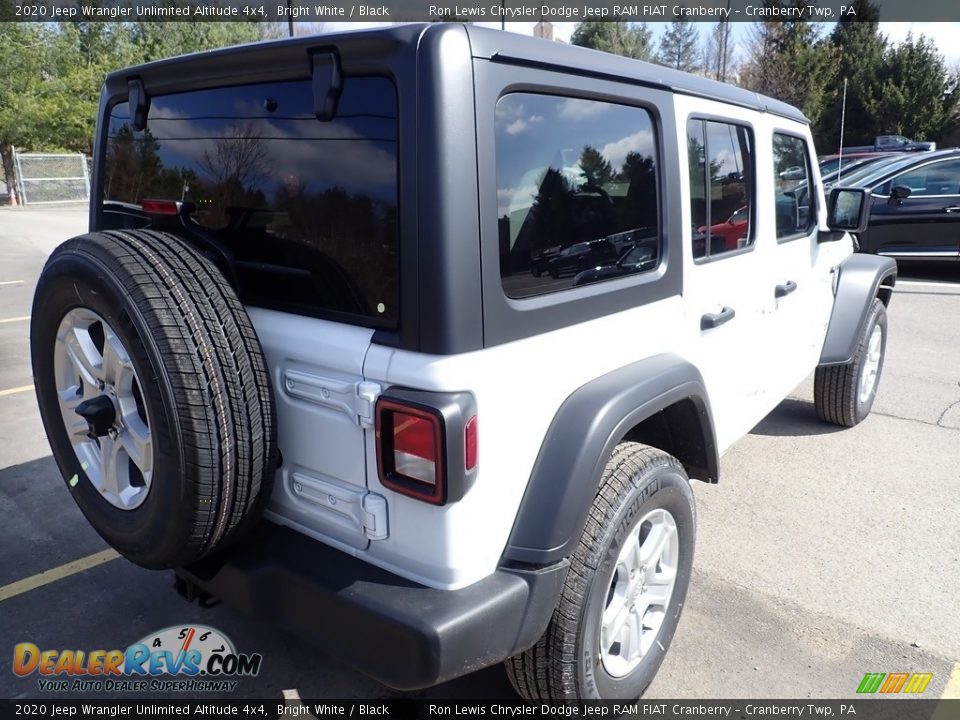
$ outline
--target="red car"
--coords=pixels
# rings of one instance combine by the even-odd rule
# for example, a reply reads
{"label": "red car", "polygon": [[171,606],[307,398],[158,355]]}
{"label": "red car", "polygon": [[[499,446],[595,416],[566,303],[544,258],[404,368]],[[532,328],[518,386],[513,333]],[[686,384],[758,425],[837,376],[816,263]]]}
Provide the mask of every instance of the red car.
{"label": "red car", "polygon": [[[748,229],[750,215],[748,206],[743,206],[733,213],[727,221],[710,226],[710,238],[722,237],[724,241],[724,248],[728,250],[738,249],[740,239],[746,236]],[[706,230],[706,226],[698,227],[698,232],[703,234]]]}

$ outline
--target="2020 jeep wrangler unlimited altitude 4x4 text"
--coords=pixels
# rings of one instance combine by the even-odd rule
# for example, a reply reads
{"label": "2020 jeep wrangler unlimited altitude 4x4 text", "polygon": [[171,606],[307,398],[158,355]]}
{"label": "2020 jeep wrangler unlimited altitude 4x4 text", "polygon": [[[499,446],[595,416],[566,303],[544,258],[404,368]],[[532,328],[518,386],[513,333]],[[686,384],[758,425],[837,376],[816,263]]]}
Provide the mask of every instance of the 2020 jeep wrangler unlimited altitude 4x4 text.
{"label": "2020 jeep wrangler unlimited altitude 4x4 text", "polygon": [[168,60],[110,74],[101,98],[89,233],[67,241],[51,255],[37,287],[30,337],[38,400],[53,452],[77,504],[104,539],[133,562],[151,568],[174,568],[184,591],[211,594],[305,635],[396,689],[425,687],[504,660],[517,692],[530,699],[638,698],[652,680],[677,626],[690,581],[696,514],[688,478],[716,483],[720,456],[816,367],[816,407],[822,419],[850,427],[870,412],[882,366],[895,263],[853,253],[850,233],[865,227],[869,193],[837,188],[824,198],[807,121],[797,109],[743,90],[615,56],[463,25],[420,25],[251,45]]}

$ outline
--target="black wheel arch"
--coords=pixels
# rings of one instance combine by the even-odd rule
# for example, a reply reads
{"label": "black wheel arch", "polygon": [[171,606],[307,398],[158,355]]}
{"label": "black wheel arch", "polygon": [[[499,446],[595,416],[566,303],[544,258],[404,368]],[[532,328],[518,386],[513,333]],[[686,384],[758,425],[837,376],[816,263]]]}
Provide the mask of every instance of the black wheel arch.
{"label": "black wheel arch", "polygon": [[820,366],[843,365],[852,361],[861,335],[875,298],[879,298],[888,308],[897,278],[897,264],[893,258],[868,254],[857,253],[846,258],[834,271],[838,273],[833,308],[819,362]]}
{"label": "black wheel arch", "polygon": [[716,483],[719,473],[719,461],[712,416],[705,384],[698,368],[677,355],[667,353],[633,363],[591,381],[571,394],[558,410],[546,434],[532,472],[504,554],[504,560],[541,566],[566,558],[575,546],[609,457],[618,443],[629,440],[647,443],[678,457],[690,477]]}

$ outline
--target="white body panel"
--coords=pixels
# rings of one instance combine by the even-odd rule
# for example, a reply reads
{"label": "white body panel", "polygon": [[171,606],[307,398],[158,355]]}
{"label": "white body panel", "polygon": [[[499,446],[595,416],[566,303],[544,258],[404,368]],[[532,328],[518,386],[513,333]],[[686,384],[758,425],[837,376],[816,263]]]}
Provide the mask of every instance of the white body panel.
{"label": "white body panel", "polygon": [[346,549],[360,550],[366,548],[370,540],[356,518],[356,508],[361,508],[366,492],[366,431],[358,417],[357,385],[362,381],[363,363],[373,332],[369,329],[257,308],[248,308],[267,360],[275,394],[280,449],[283,459],[267,511],[267,517]]}
{"label": "white body panel", "polygon": [[[808,127],[767,114],[679,95],[675,98],[681,164],[686,162],[686,118],[694,113],[745,122],[754,127],[758,205],[756,243],[751,251],[699,264],[692,260],[688,173],[679,171],[684,209],[683,294],[530,338],[460,355],[432,356],[371,344],[371,330],[256,309],[250,312],[265,349],[277,395],[281,452],[284,457],[268,516],[413,581],[451,590],[471,584],[496,571],[547,429],[564,400],[582,385],[628,364],[670,351],[697,365],[705,379],[721,452],[747,432],[816,366],[832,308],[831,270],[852,251],[848,241],[817,244],[816,233],[779,245],[775,239],[773,182],[763,182],[772,171],[771,132],[775,126],[805,136],[813,149]],[[375,436],[351,410],[350,392],[361,380],[375,388],[396,385],[431,391],[471,391],[477,400],[479,431],[479,472],[471,489],[461,501],[437,507],[383,488],[377,476]],[[358,524],[359,512],[336,514],[336,501],[363,507],[367,501],[390,517],[379,520],[379,536]],[[736,309],[735,319],[713,330],[700,330],[701,315],[719,312],[725,305]],[[305,399],[282,383],[302,372],[313,398]],[[773,287],[792,279],[799,290],[776,301]],[[825,205],[814,162],[821,226]],[[315,402],[318,389],[335,389],[334,397]],[[298,493],[294,484],[305,477],[310,479]]]}

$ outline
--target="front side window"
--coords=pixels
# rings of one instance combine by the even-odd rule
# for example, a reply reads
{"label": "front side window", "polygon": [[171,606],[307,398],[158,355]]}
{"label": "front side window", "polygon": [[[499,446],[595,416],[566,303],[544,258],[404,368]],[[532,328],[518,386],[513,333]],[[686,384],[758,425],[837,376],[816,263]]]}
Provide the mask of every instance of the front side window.
{"label": "front side window", "polygon": [[754,235],[751,220],[754,194],[753,171],[752,132],[744,126],[710,120],[690,119],[687,126],[688,168],[690,183],[690,205],[693,239],[693,258],[698,259],[717,256],[753,245]]}
{"label": "front side window", "polygon": [[242,302],[312,315],[331,316],[378,326],[395,326],[398,315],[397,202],[398,191],[397,100],[393,82],[379,77],[346,77],[334,120],[322,123],[314,116],[312,87],[309,80],[244,85],[152,97],[146,130],[134,130],[126,101],[111,109],[102,175],[103,223],[106,228],[136,226],[143,200],[181,201],[193,208],[186,226],[199,234],[208,233],[234,255]]}
{"label": "front side window", "polygon": [[[900,186],[909,188],[911,192],[909,197],[942,196],[953,196],[960,195],[960,161],[956,160],[930,164],[906,172],[896,177],[887,184],[890,188]],[[889,195],[889,189],[884,185],[885,195]]]}
{"label": "front side window", "polygon": [[808,235],[816,223],[812,192],[812,175],[808,149],[806,140],[796,136],[779,133],[773,133],[773,183],[775,190],[775,209],[776,235],[778,239],[789,239]]}
{"label": "front side window", "polygon": [[505,95],[497,104],[495,122],[497,193],[501,277],[503,290],[511,298],[529,297],[622,276],[645,272],[657,267],[661,253],[658,190],[658,157],[652,118],[645,109],[597,101],[524,93]]}

